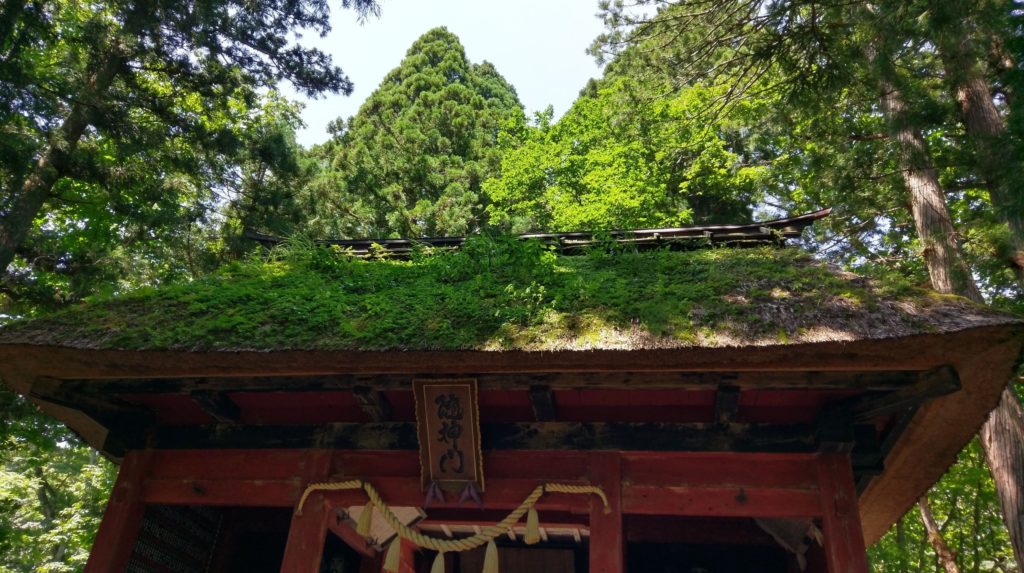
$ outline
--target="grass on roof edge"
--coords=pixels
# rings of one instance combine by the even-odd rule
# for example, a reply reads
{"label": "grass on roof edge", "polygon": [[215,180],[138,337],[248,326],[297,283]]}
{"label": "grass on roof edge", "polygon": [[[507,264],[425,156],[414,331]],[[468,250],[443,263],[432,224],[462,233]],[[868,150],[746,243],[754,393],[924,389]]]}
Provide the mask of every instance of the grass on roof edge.
{"label": "grass on roof edge", "polygon": [[500,237],[471,239],[460,251],[417,252],[411,260],[367,260],[350,257],[336,248],[297,246],[277,250],[271,257],[231,263],[215,273],[194,282],[139,290],[110,299],[89,301],[38,319],[13,323],[0,331],[1,340],[114,349],[250,350],[363,350],[552,349],[605,344],[610,336],[632,336],[687,344],[717,336],[745,339],[769,336],[786,343],[820,322],[839,321],[876,310],[880,301],[894,299],[928,305],[934,294],[899,281],[882,286],[834,272],[798,249],[753,248],[749,249],[713,248],[682,252],[658,251],[634,252],[598,247],[581,256],[561,257],[540,243]]}

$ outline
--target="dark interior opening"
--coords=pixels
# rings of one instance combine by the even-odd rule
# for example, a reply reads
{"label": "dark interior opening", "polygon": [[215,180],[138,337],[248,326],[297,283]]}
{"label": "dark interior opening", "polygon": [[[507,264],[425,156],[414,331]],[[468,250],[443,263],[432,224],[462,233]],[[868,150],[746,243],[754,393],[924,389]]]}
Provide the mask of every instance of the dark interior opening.
{"label": "dark interior opening", "polygon": [[291,518],[291,510],[287,508],[244,508],[232,507],[223,509],[223,522],[208,572],[213,573],[279,573],[283,559]]}
{"label": "dark interior opening", "polygon": [[724,517],[644,516],[631,515],[625,518],[627,572],[633,573],[800,573],[796,557],[782,546],[752,518]]}
{"label": "dark interior opening", "polygon": [[355,551],[335,535],[328,533],[325,540],[323,555],[320,568],[320,573],[355,573],[359,572],[362,564],[362,556]]}
{"label": "dark interior opening", "polygon": [[287,508],[211,507],[205,506],[150,505],[146,508],[126,571],[130,573],[163,573],[170,570],[179,573],[279,573],[283,558],[292,512]]}
{"label": "dark interior opening", "polygon": [[[499,569],[502,573],[586,573],[588,569],[588,553],[585,545],[572,545],[553,543],[531,546],[526,546],[521,543],[499,541],[498,545]],[[449,553],[445,555],[446,561],[445,571],[449,573],[481,573],[483,566],[485,549],[482,547],[471,551]],[[416,567],[417,573],[428,573],[437,554],[433,551],[422,551],[417,556]]]}
{"label": "dark interior opening", "polygon": [[703,545],[652,543],[629,544],[627,551],[627,572],[634,573],[786,573],[790,570],[790,556],[780,547],[741,545]]}

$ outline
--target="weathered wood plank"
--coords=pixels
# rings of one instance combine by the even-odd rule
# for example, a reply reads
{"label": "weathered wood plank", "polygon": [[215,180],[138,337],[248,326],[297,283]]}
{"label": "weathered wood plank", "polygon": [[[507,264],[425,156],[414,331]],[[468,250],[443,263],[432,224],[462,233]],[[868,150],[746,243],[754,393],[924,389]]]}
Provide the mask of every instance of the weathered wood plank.
{"label": "weathered wood plank", "polygon": [[[464,373],[459,376],[478,378],[480,390],[526,390],[533,386],[547,386],[553,390],[600,388],[645,389],[713,389],[723,384],[746,389],[795,389],[889,391],[897,390],[918,383],[923,371],[797,371],[689,372],[667,371],[663,372],[526,373],[518,374],[496,373]],[[445,377],[431,374],[381,374],[305,376],[249,376],[206,378],[160,378],[76,379],[60,381],[66,390],[94,394],[138,394],[161,393],[188,394],[196,390],[210,390],[226,392],[304,391],[351,391],[361,386],[382,390],[410,390],[412,378]]]}

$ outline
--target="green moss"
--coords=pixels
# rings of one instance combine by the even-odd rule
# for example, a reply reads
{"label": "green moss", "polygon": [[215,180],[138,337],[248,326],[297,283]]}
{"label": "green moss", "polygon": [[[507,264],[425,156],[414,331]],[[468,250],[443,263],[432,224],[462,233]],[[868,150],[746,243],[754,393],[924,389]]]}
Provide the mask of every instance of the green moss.
{"label": "green moss", "polygon": [[[39,319],[11,325],[3,331],[3,340],[46,338],[47,343],[130,349],[455,349],[590,347],[657,339],[683,342],[763,336],[780,342],[794,341],[817,325],[879,303],[880,293],[863,281],[840,276],[793,249],[709,249],[686,252],[592,253],[586,256],[560,257],[538,244],[499,238],[472,240],[460,251],[418,255],[413,261],[360,260],[323,248],[292,252],[280,260],[239,262],[197,282],[144,290],[109,300],[94,301]],[[900,286],[899,298],[929,301],[922,291]]]}

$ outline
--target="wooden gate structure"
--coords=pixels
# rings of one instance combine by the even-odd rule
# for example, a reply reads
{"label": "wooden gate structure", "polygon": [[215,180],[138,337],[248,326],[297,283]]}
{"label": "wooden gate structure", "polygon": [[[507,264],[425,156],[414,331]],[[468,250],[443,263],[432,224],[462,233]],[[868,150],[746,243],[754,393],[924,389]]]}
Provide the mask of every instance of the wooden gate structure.
{"label": "wooden gate structure", "polygon": [[[730,334],[712,333],[688,338],[644,329],[643,323],[592,332],[561,333],[555,343],[505,341],[499,347],[437,348],[412,343],[376,348],[261,347],[258,338],[241,345],[227,326],[224,346],[132,339],[135,330],[158,327],[134,322],[164,291],[99,303],[102,319],[88,306],[47,318],[15,324],[0,331],[0,377],[121,466],[86,572],[271,571],[310,573],[330,570],[324,561],[332,551],[344,554],[332,570],[380,571],[388,539],[359,536],[351,524],[368,499],[363,489],[311,492],[300,513],[294,510],[311,483],[367,482],[418,533],[442,539],[462,539],[501,519],[541,483],[597,485],[608,499],[548,491],[537,502],[541,543],[525,548],[521,523],[499,538],[503,571],[742,571],[755,561],[761,570],[865,573],[865,551],[941,476],[985,419],[1017,364],[1024,341],[1022,321],[960,300],[920,292],[889,294],[860,279],[804,261],[781,282],[742,276],[714,296],[758,316],[756,336],[741,337],[743,315],[730,315]],[[425,509],[412,389],[413,379],[455,378],[476,380],[485,484],[479,505],[450,493]],[[651,230],[615,237],[620,242],[669,248],[677,241],[723,242],[737,257],[754,251],[735,248],[793,237],[820,213],[751,226]],[[406,540],[394,540],[400,547],[400,572],[427,571],[434,556]],[[825,272],[839,285],[836,293],[805,298],[800,276]],[[445,555],[447,571],[480,571],[479,554]],[[535,236],[568,251],[589,235]],[[201,321],[193,298],[181,317],[168,312],[165,321]],[[701,311],[691,306],[687,319],[699,321]],[[277,295],[257,304],[285,304]],[[408,244],[386,245],[400,255]],[[772,316],[791,321],[776,329]],[[777,264],[794,264],[787,254]]]}

